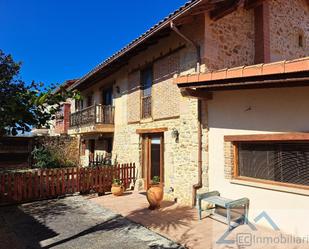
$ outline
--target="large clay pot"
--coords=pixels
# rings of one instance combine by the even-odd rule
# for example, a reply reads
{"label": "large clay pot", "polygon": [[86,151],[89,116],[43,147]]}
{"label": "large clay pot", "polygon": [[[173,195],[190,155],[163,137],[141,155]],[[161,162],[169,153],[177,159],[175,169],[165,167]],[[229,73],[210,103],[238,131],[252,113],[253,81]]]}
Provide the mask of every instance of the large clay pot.
{"label": "large clay pot", "polygon": [[124,191],[124,187],[121,185],[114,185],[113,183],[111,190],[112,194],[116,196],[120,196],[122,195]]}
{"label": "large clay pot", "polygon": [[149,209],[153,210],[154,209],[159,208],[161,203],[163,199],[163,188],[159,185],[154,185],[150,187],[147,192],[147,199],[149,203],[150,204]]}

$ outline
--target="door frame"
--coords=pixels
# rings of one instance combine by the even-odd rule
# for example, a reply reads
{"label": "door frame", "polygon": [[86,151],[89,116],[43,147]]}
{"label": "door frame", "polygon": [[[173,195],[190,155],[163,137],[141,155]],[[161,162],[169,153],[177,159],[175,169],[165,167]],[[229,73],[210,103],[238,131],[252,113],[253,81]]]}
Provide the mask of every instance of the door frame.
{"label": "door frame", "polygon": [[151,133],[141,134],[142,140],[142,179],[143,177],[145,183],[144,186],[146,190],[151,186],[151,156],[151,137],[156,137],[160,138],[160,186],[164,187],[164,134],[163,132],[161,133]]}
{"label": "door frame", "polygon": [[94,162],[95,158],[95,147],[96,143],[95,139],[89,139],[89,159],[93,160]]}

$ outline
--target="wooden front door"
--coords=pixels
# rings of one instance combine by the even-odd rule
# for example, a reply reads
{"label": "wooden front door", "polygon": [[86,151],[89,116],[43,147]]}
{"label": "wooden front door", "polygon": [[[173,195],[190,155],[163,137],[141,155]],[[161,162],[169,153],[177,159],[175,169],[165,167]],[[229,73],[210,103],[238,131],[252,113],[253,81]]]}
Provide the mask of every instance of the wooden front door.
{"label": "wooden front door", "polygon": [[160,184],[164,186],[164,139],[163,134],[159,133],[161,134],[151,134],[143,135],[143,142],[142,146],[143,154],[143,168],[142,166],[143,171],[142,174],[145,181],[145,188],[147,189],[150,187],[152,178],[155,176],[159,176],[160,178]]}

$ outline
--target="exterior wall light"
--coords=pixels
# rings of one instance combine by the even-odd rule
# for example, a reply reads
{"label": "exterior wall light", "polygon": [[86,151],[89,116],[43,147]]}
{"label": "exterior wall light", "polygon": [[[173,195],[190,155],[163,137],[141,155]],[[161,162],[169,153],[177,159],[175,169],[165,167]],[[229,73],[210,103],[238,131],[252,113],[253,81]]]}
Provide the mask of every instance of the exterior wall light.
{"label": "exterior wall light", "polygon": [[178,142],[179,140],[179,131],[175,128],[173,128],[172,131],[172,138],[176,139],[175,140],[175,142]]}

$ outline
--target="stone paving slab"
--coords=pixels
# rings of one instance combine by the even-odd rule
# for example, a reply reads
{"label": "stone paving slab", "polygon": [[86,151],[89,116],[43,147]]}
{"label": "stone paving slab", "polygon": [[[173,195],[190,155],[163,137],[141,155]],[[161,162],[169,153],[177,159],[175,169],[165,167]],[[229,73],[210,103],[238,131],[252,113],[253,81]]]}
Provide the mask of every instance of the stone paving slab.
{"label": "stone paving slab", "polygon": [[80,196],[75,196],[62,199],[36,202],[17,206],[4,207],[0,208],[0,249],[28,249],[32,248],[83,249],[89,249],[106,248],[110,249],[129,248],[139,249],[146,248],[183,248],[178,244],[171,241],[164,237],[153,232],[138,224],[128,220],[121,216]]}

